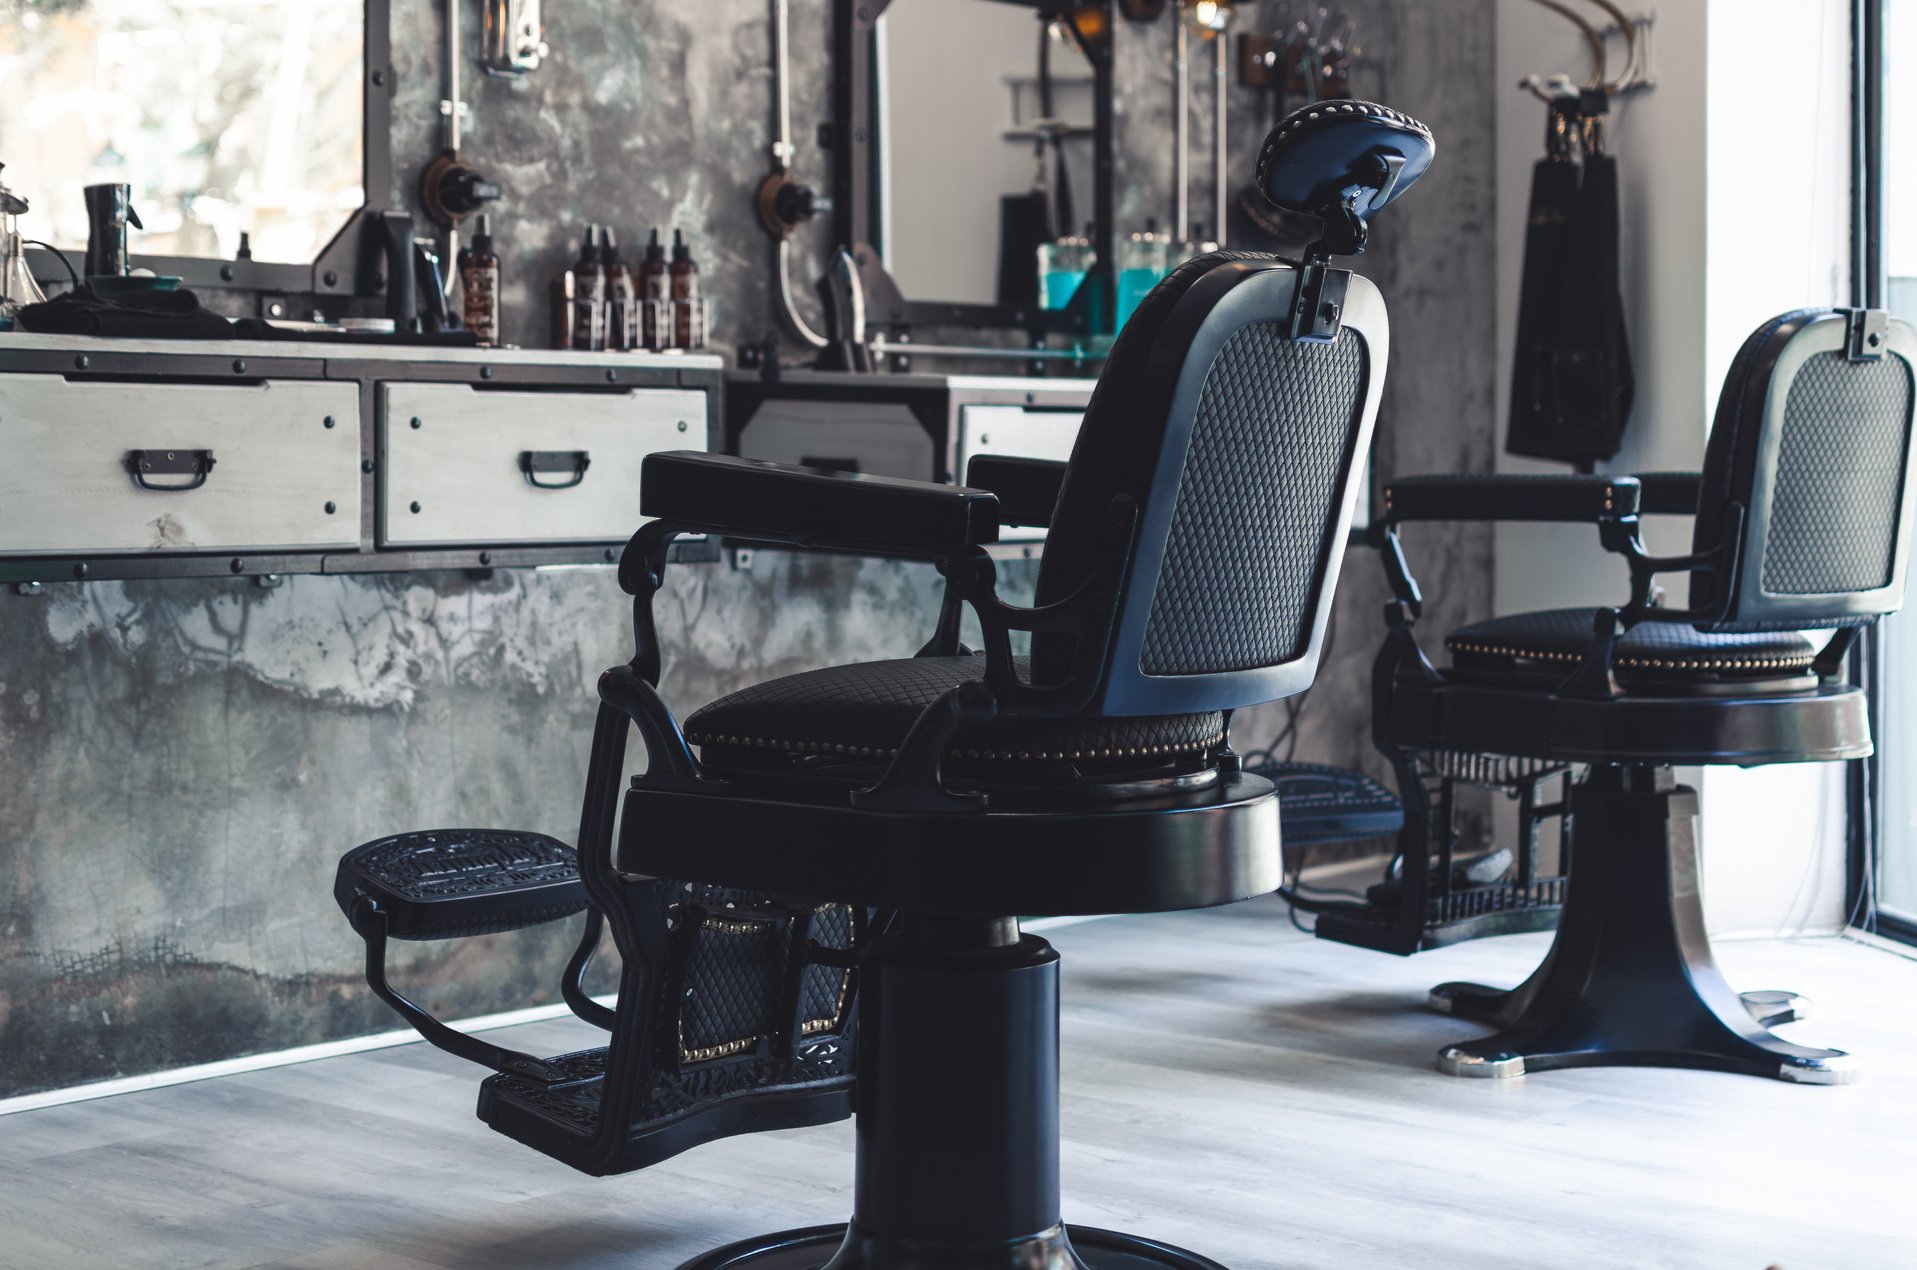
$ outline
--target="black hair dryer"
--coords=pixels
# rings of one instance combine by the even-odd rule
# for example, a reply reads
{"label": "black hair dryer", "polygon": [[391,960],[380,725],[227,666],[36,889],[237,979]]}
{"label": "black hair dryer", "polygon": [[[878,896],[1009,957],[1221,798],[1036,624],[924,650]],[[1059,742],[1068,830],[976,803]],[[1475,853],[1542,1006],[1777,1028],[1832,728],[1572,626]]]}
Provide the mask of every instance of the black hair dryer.
{"label": "black hair dryer", "polygon": [[144,229],[131,203],[131,186],[126,184],[97,184],[84,187],[84,195],[90,228],[85,271],[88,277],[103,276],[124,277],[128,272],[127,225]]}

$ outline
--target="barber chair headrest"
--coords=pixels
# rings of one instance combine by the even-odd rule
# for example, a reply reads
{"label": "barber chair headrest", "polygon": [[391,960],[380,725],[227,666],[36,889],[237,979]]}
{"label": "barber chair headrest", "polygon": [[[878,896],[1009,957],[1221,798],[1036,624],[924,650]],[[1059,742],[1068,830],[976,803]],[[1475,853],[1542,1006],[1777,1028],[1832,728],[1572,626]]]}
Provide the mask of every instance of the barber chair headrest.
{"label": "barber chair headrest", "polygon": [[1363,251],[1368,218],[1403,194],[1429,167],[1436,151],[1432,132],[1422,123],[1389,107],[1358,100],[1327,100],[1294,110],[1271,131],[1261,152],[1256,181],[1266,198],[1282,210],[1316,216],[1325,226],[1324,238],[1310,250],[1312,255],[1353,254]]}

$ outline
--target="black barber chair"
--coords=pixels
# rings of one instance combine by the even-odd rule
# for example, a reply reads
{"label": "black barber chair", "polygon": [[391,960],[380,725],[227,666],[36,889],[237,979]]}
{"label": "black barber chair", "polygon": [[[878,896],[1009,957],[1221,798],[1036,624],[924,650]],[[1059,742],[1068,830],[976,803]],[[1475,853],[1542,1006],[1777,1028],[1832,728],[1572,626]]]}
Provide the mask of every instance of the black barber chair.
{"label": "black barber chair", "polygon": [[[1303,690],[1313,677],[1387,360],[1386,312],[1374,286],[1325,261],[1361,248],[1366,218],[1408,188],[1433,155],[1429,131],[1385,107],[1325,102],[1281,124],[1260,165],[1275,202],[1322,217],[1327,238],[1303,265],[1234,252],[1188,261],[1148,296],[1115,345],[1059,489],[1016,508],[1035,471],[1005,469],[1006,504],[986,490],[841,474],[689,452],[647,458],[641,529],[621,560],[621,582],[635,598],[636,656],[603,676],[577,855],[544,838],[454,832],[369,843],[342,861],[338,899],[366,938],[374,985],[433,1041],[497,1070],[481,1087],[479,1115],[497,1130],[591,1174],[631,1171],[713,1136],[858,1115],[858,1158],[852,1223],[751,1239],[688,1263],[697,1270],[1218,1269],[1212,1261],[1147,1239],[1061,1225],[1057,1104],[1057,955],[1014,916],[1164,910],[1228,903],[1278,886],[1279,810],[1271,783],[1243,772],[1227,741],[1231,711]],[[677,723],[655,692],[661,662],[650,609],[672,540],[687,532],[937,561],[948,583],[939,631],[918,657],[797,674],[736,692]],[[567,997],[611,1034],[607,1047],[551,1058],[508,1053],[446,1031],[384,985],[382,941],[502,929],[580,910],[593,911]],[[1013,608],[997,598],[989,552],[1003,514],[1050,524],[1036,608]],[[603,914],[623,960],[617,1011],[604,1011],[574,986],[596,935]],[[985,635],[982,656],[958,645],[960,606],[970,604]],[[645,770],[621,796],[629,731],[645,744]],[[1013,655],[1012,632],[1032,633],[1030,657]]]}
{"label": "black barber chair", "polygon": [[[1714,965],[1700,906],[1695,791],[1674,783],[1673,766],[1831,761],[1864,757],[1872,748],[1864,696],[1844,675],[1856,633],[1901,604],[1912,521],[1912,411],[1917,332],[1881,312],[1819,309],[1788,313],[1754,332],[1737,355],[1722,393],[1702,473],[1688,481],[1696,522],[1691,556],[1649,558],[1637,532],[1645,484],[1629,476],[1423,477],[1391,485],[1378,531],[1397,599],[1375,678],[1375,735],[1389,753],[1475,751],[1589,768],[1571,789],[1571,879],[1552,952],[1528,981],[1509,993],[1469,984],[1441,985],[1433,1004],[1498,1027],[1496,1035],[1443,1049],[1439,1068],[1453,1075],[1503,1076],[1572,1065],[1662,1065],[1724,1070],[1827,1085],[1855,1079],[1850,1055],[1788,1043],[1765,1030],[1763,1018],[1790,1013],[1786,993],[1755,1001],[1732,994]],[[1604,547],[1627,557],[1633,592],[1624,607],[1540,612],[1495,618],[1450,633],[1451,668],[1437,670],[1414,638],[1420,595],[1398,547],[1398,525],[1431,518],[1592,522]],[[1662,607],[1654,579],[1669,572],[1691,575],[1687,607]],[[1835,629],[1821,650],[1798,632]]]}

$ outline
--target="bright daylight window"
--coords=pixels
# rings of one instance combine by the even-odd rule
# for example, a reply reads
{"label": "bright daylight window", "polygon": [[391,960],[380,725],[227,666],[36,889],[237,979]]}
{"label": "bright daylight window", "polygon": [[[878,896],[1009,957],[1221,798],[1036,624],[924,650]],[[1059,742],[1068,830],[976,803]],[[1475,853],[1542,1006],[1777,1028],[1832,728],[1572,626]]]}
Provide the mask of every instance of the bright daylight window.
{"label": "bright daylight window", "polygon": [[[1917,614],[1908,609],[1885,624],[1881,666],[1879,786],[1882,792],[1877,901],[1887,925],[1917,936],[1917,738]],[[1883,251],[1888,278],[1887,305],[1898,316],[1917,322],[1917,75],[1917,0],[1883,0],[1883,138],[1880,158],[1884,196]]]}

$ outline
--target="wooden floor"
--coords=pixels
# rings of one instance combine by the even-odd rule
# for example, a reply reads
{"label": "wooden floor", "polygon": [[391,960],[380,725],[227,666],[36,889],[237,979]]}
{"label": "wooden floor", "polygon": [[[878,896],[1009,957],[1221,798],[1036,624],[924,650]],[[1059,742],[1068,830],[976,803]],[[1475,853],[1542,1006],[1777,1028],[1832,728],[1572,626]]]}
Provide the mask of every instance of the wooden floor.
{"label": "wooden floor", "polygon": [[[1449,977],[1515,982],[1542,956],[1543,937],[1499,939],[1402,960],[1303,939],[1270,901],[1205,913],[1113,919],[1050,932],[1065,958],[1063,1158],[1069,1220],[1150,1234],[1203,1252],[1238,1270],[1302,1267],[1519,1267],[1840,1270],[1917,1266],[1917,963],[1843,939],[1726,945],[1719,958],[1737,987],[1791,987],[1814,997],[1818,1017],[1785,1030],[1801,1041],[1849,1047],[1868,1065],[1862,1084],[1824,1089],[1721,1074],[1621,1069],[1547,1073],[1512,1082],[1451,1080],[1432,1070],[1435,1049],[1475,1028],[1419,1009],[1426,985]],[[843,1220],[849,1206],[852,1134],[847,1124],[711,1144],[647,1172],[589,1180],[490,1132],[472,1117],[477,1069],[418,1045],[0,1118],[0,1265],[45,1270],[90,1267],[660,1268],[719,1244],[771,1229]],[[581,1024],[528,1025],[497,1034],[513,1046],[548,1053],[592,1042]]]}

